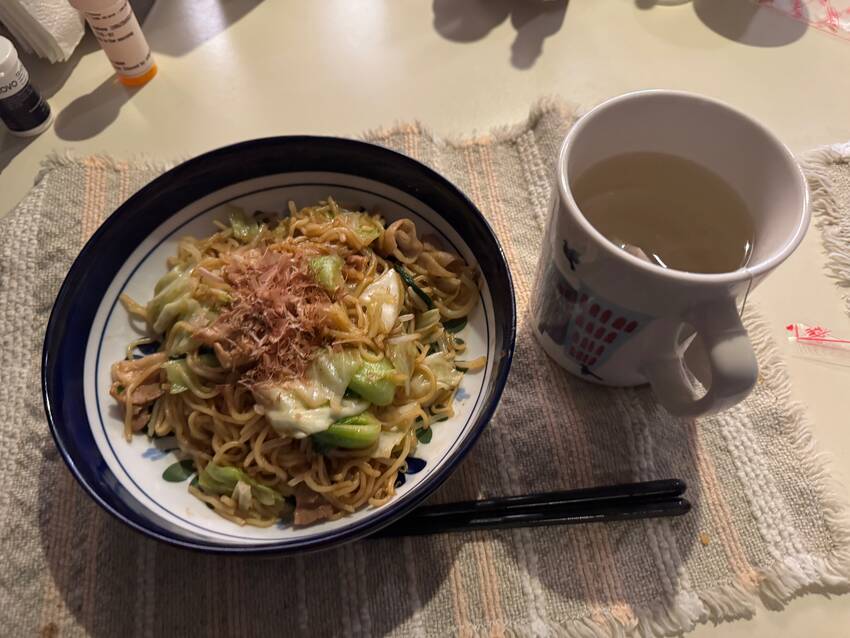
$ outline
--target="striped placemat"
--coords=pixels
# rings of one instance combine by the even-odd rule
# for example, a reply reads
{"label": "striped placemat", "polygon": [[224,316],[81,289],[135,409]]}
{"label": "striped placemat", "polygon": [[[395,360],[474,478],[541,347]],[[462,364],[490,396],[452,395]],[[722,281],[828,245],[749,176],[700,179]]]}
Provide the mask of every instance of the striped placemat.
{"label": "striped placemat", "polygon": [[613,636],[683,632],[699,623],[750,616],[760,597],[778,605],[815,587],[847,587],[850,546],[844,507],[814,452],[803,408],[790,402],[787,375],[761,321],[751,312],[746,320],[761,363],[761,380],[748,401],[717,417],[677,422],[659,409],[646,389],[615,390],[594,386],[565,374],[546,358],[530,333],[526,311],[541,238],[557,149],[574,116],[561,105],[544,101],[524,123],[473,139],[446,141],[415,124],[369,133],[366,138],[419,158],[457,183],[487,215],[504,245],[515,279],[520,322],[514,367],[498,413],[470,456],[435,496],[436,502],[663,477],[686,479],[694,510],[683,518],[567,528],[524,529],[402,539],[366,540],[324,553],[277,560],[224,559],[180,551],[144,539],[105,514],[83,494],[62,463],[47,430],[39,389],[39,354],[50,307],[64,275],[84,241],[118,204],[166,167],[104,158],[55,158],[47,162],[35,188],[4,223],[0,249],[0,471],[0,624],[7,635],[157,636],[162,635],[375,636],[528,635]]}

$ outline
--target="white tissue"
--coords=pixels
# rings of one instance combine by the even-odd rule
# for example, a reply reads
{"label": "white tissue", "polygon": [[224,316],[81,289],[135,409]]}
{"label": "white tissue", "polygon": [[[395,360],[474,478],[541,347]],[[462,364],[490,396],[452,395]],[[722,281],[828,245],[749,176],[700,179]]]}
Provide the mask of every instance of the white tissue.
{"label": "white tissue", "polygon": [[19,47],[54,62],[67,60],[78,44],[84,33],[85,23],[81,14],[70,5],[67,0],[2,0],[0,4],[0,20],[7,28]]}

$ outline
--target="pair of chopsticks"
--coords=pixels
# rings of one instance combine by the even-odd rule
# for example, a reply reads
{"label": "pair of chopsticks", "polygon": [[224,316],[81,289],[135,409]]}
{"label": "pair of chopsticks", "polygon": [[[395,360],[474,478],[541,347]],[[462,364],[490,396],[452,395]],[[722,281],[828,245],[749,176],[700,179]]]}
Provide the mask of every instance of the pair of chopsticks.
{"label": "pair of chopsticks", "polygon": [[387,537],[434,534],[457,531],[468,531],[551,525],[563,525],[618,521],[683,515],[692,509],[690,503],[682,496],[687,489],[685,482],[676,478],[643,482],[470,501],[420,507],[408,515],[377,532],[374,537]]}

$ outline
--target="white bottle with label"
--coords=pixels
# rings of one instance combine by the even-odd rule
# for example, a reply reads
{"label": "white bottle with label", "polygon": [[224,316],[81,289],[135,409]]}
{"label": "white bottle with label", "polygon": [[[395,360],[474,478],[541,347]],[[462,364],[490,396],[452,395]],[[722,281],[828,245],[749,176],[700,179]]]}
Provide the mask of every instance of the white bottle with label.
{"label": "white bottle with label", "polygon": [[121,82],[130,86],[140,86],[153,78],[157,71],[150,49],[133,10],[128,0],[69,0],[70,4],[82,13],[114,68]]}
{"label": "white bottle with label", "polygon": [[16,49],[8,39],[0,36],[0,118],[12,134],[24,137],[36,136],[51,126],[52,118],[50,107],[29,81],[29,74],[18,58]]}

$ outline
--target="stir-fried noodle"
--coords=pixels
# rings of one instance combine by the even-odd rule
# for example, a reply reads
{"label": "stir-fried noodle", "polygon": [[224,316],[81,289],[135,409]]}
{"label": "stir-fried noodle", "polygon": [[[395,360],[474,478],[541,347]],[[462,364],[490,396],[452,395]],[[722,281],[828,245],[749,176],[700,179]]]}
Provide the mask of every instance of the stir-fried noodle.
{"label": "stir-fried noodle", "polygon": [[[485,359],[465,357],[466,344],[455,334],[479,298],[477,273],[456,256],[437,247],[437,241],[419,237],[411,219],[400,219],[386,226],[380,215],[348,210],[330,200],[299,210],[290,202],[290,216],[250,215],[231,207],[228,224],[219,223],[219,232],[201,239],[184,238],[146,306],[122,296],[129,313],[144,320],[152,336],[129,343],[126,359],[113,364],[111,394],[123,408],[125,437],[141,432],[153,437],[175,436],[181,457],[192,462],[197,473],[188,490],[224,517],[240,524],[267,526],[290,516],[296,526],[339,517],[368,505],[381,506],[394,496],[396,478],[424,431],[453,414],[453,399],[465,371],[481,369]],[[137,346],[158,343],[157,352],[134,358]]]}

